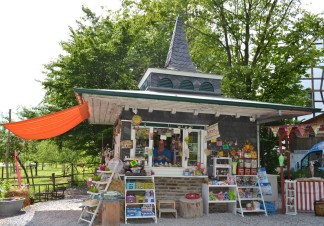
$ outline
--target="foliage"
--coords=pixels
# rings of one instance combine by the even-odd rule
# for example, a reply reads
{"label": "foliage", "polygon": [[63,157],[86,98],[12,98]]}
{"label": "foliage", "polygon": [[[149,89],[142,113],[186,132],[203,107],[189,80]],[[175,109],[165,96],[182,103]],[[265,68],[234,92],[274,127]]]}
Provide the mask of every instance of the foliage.
{"label": "foliage", "polygon": [[[73,91],[73,87],[100,89],[136,89],[136,83],[148,67],[163,67],[165,61],[176,15],[180,14],[184,23],[190,51],[193,61],[202,72],[225,75],[222,81],[222,90],[225,96],[238,98],[297,105],[308,105],[306,92],[299,83],[301,77],[306,75],[306,70],[318,62],[323,53],[313,46],[314,41],[324,36],[323,18],[299,9],[299,1],[291,0],[274,1],[260,0],[239,1],[219,0],[174,0],[171,5],[168,0],[122,0],[122,10],[115,13],[109,12],[104,16],[98,16],[87,8],[83,7],[84,15],[75,28],[70,27],[70,39],[60,42],[64,53],[55,60],[45,65],[46,79],[41,83],[46,91],[42,107],[29,112],[25,109],[23,116],[29,118],[33,115],[48,113],[74,106],[77,102]],[[112,129],[99,125],[93,125],[83,122],[72,130],[54,139],[59,151],[72,154],[67,161],[75,161],[78,152],[97,156],[102,144],[100,135],[104,134],[105,144],[112,141]],[[265,150],[263,154],[269,156],[271,151]]]}
{"label": "foliage", "polygon": [[268,129],[264,128],[262,128],[260,134],[260,155],[261,165],[265,167],[267,171],[268,174],[277,174],[279,173],[275,170],[279,167],[279,163],[278,159],[279,157],[278,146],[278,138],[273,136],[272,137],[272,131],[270,135]]}
{"label": "foliage", "polygon": [[5,198],[7,193],[9,190],[11,186],[12,185],[8,182],[10,181],[4,180],[0,180],[0,196],[1,198]]}
{"label": "foliage", "polygon": [[[196,1],[192,0],[175,0],[171,6],[167,0],[123,0],[123,6],[126,11],[133,15],[142,15],[146,24],[152,24],[159,29],[164,26],[170,26],[170,20],[174,19],[177,14],[181,15],[186,26],[186,32],[193,60],[202,72],[210,72],[223,74],[222,88],[225,95],[231,97],[297,105],[303,105],[307,102],[306,94],[299,83],[301,76],[305,75],[308,68],[318,62],[322,53],[314,48],[314,41],[323,36],[323,18],[316,16],[304,11],[299,8],[299,1],[291,0],[276,1],[254,0],[247,1],[209,0]],[[164,33],[160,33],[161,37],[167,37]]]}

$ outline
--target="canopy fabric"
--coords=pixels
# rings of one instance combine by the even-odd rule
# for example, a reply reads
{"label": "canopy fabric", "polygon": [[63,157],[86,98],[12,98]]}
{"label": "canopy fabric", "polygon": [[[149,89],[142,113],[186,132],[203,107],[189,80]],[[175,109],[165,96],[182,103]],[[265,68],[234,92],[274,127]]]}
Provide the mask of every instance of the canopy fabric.
{"label": "canopy fabric", "polygon": [[88,119],[90,116],[87,103],[84,103],[77,106],[64,110],[58,112],[43,116],[22,121],[4,124],[4,127],[9,130],[17,136],[27,140],[37,140],[51,138],[62,134],[70,130],[79,124],[86,119]]}

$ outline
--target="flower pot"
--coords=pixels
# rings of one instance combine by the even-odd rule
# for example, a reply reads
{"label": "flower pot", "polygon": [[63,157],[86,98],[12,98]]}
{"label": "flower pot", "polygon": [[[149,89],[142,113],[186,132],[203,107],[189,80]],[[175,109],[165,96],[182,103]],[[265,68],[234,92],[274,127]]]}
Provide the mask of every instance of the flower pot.
{"label": "flower pot", "polygon": [[4,199],[0,199],[0,216],[12,216],[20,213],[21,208],[22,210],[23,203],[25,199],[26,198],[2,198]]}

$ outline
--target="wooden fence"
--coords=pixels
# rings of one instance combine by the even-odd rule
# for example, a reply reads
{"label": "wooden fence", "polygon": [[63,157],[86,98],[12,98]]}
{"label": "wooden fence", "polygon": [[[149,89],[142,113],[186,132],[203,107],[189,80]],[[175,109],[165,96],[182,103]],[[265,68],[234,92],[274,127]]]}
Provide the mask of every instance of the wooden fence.
{"label": "wooden fence", "polygon": [[[81,171],[76,169],[76,165],[71,164],[71,165],[67,171],[64,169],[61,176],[54,173],[51,174],[51,176],[34,176],[32,165],[30,168],[29,184],[25,184],[29,189],[30,194],[36,202],[42,201],[46,201],[52,199],[64,198],[64,191],[69,187],[73,185],[77,186],[86,184],[86,180],[95,173],[95,170],[90,171],[86,172],[84,166]],[[9,179],[15,187],[18,186],[16,175],[15,177],[10,177]],[[41,183],[36,183],[34,182],[41,180],[47,182]],[[27,181],[27,177],[22,177],[22,181]],[[6,179],[3,176],[3,169],[2,172],[2,179]],[[13,168],[9,170],[14,170]],[[69,171],[69,174],[66,172]]]}

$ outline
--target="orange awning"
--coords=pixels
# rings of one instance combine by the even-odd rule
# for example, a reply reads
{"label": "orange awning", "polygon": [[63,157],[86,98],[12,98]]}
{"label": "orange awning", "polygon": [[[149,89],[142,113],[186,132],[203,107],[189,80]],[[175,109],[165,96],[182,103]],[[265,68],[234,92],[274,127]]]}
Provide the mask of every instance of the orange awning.
{"label": "orange awning", "polygon": [[35,140],[51,138],[62,134],[70,130],[79,124],[90,116],[87,103],[84,103],[77,106],[58,112],[43,116],[22,121],[4,124],[4,127],[9,130],[17,136],[27,140]]}

